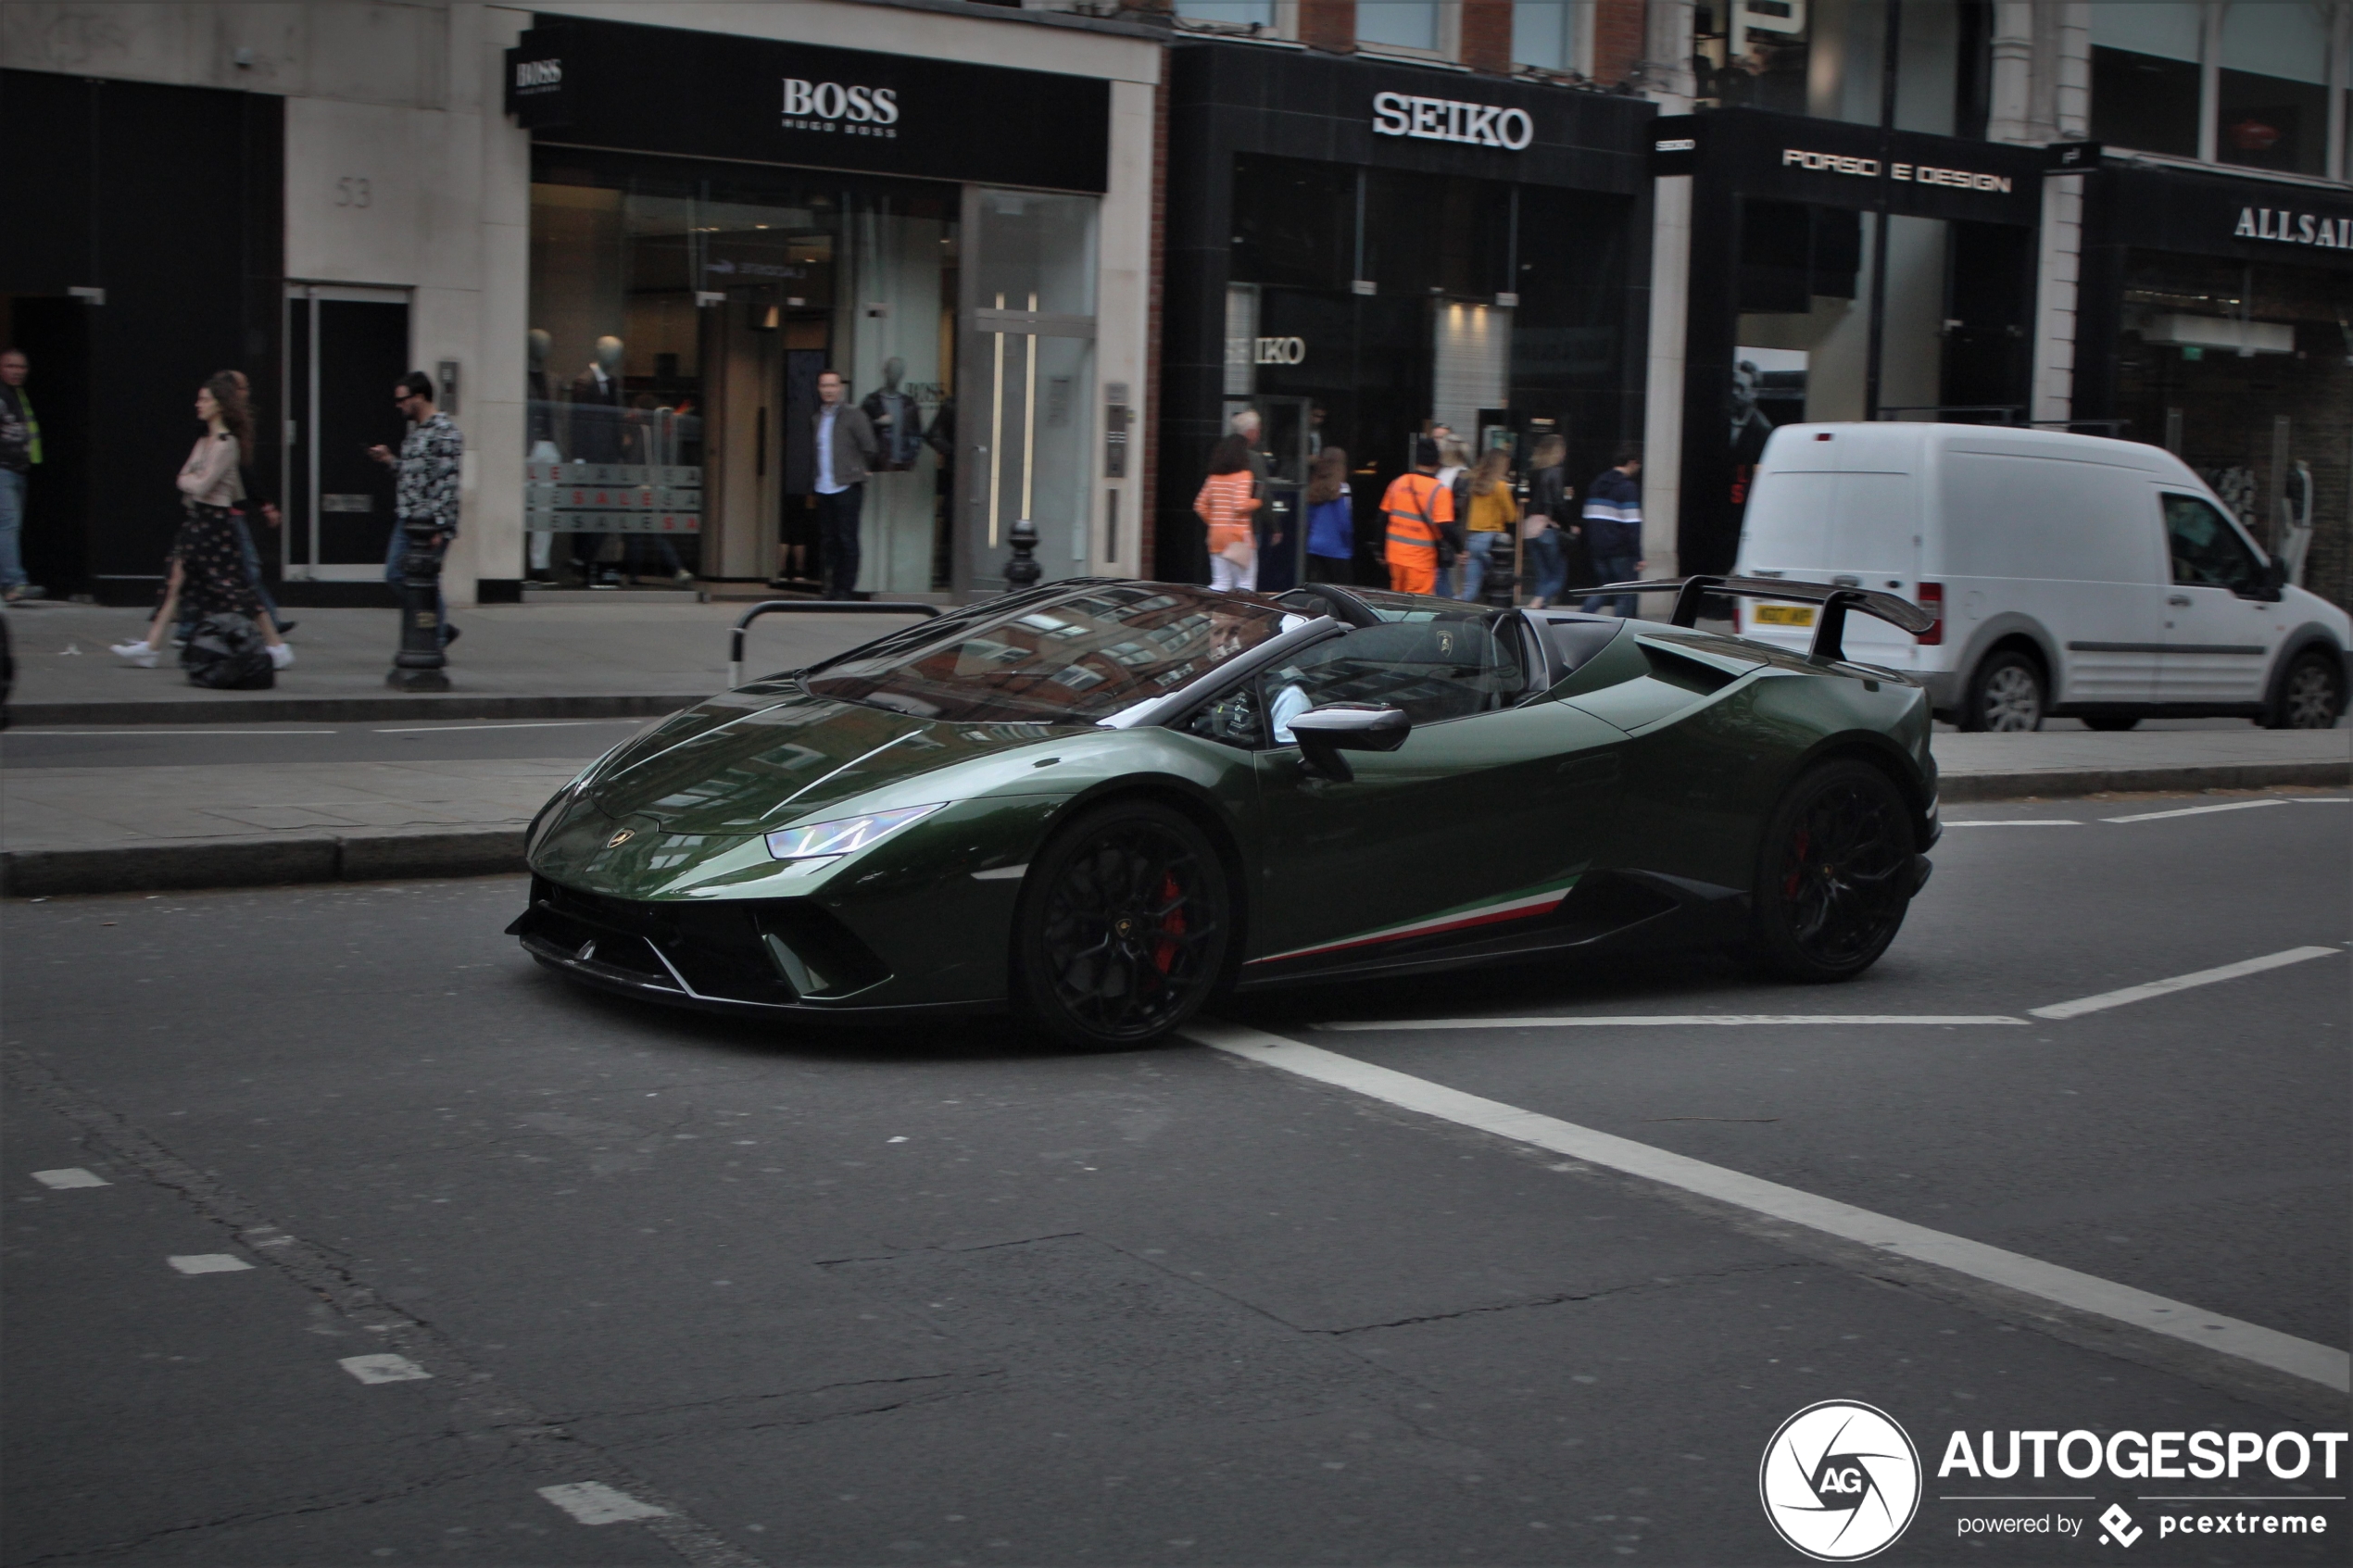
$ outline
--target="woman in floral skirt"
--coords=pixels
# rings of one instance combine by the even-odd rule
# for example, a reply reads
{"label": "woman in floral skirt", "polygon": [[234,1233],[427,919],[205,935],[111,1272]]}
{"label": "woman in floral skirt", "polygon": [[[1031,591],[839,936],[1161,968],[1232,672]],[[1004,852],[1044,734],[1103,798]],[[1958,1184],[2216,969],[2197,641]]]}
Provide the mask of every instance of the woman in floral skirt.
{"label": "woman in floral skirt", "polygon": [[135,666],[152,669],[184,602],[189,621],[230,611],[254,619],[262,632],[273,668],[283,670],[294,660],[253,584],[230,507],[238,496],[241,458],[253,447],[251,420],[241,379],[230,371],[211,377],[197,393],[195,413],[207,426],[177,477],[185,514],[167,558],[169,572],[165,599],[143,640],[114,645],[112,651]]}

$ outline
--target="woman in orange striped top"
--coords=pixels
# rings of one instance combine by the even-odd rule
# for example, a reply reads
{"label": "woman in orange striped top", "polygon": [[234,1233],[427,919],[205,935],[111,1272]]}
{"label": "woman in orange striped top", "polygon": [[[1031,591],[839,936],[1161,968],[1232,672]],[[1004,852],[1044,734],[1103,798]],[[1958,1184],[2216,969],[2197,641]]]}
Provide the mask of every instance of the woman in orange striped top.
{"label": "woman in orange striped top", "polygon": [[1208,476],[1196,498],[1195,508],[1207,526],[1212,587],[1219,591],[1254,591],[1256,568],[1252,516],[1262,503],[1252,495],[1254,476],[1251,470],[1249,446],[1239,434],[1228,434],[1212,451]]}

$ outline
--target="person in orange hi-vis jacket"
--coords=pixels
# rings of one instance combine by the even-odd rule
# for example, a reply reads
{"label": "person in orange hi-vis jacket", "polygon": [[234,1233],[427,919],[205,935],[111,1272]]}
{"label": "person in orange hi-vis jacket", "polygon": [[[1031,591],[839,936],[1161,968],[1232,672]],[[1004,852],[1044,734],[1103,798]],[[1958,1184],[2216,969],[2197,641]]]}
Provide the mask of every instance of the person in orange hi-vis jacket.
{"label": "person in orange hi-vis jacket", "polygon": [[1385,555],[1393,591],[1427,595],[1438,593],[1439,540],[1441,528],[1454,521],[1452,490],[1436,480],[1440,456],[1436,443],[1425,437],[1416,440],[1415,470],[1393,481],[1381,502],[1387,523]]}

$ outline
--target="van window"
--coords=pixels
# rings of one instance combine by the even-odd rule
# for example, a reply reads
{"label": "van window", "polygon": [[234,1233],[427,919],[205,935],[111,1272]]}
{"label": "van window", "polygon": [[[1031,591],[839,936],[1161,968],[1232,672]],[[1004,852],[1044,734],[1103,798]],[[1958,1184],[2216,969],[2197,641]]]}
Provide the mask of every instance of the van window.
{"label": "van window", "polygon": [[1780,571],[1835,571],[1907,577],[1914,573],[1916,522],[1913,476],[1898,473],[1771,470],[1760,476],[1744,520],[1743,558],[1748,565]]}
{"label": "van window", "polygon": [[2141,472],[2119,467],[2061,458],[1948,450],[1943,460],[1944,571],[1953,576],[2145,583],[2158,580],[2148,485]]}
{"label": "van window", "polygon": [[2178,584],[2221,587],[2245,596],[2259,594],[2268,585],[2268,578],[2254,555],[2227,520],[2209,503],[2198,497],[2170,493],[2162,495],[2172,581]]}

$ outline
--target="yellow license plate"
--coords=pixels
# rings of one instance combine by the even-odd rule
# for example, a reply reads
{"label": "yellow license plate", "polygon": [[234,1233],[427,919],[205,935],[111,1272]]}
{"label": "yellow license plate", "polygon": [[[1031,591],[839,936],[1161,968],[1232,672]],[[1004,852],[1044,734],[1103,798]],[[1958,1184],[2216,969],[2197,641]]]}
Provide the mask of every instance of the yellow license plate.
{"label": "yellow license plate", "polygon": [[1813,607],[1766,604],[1755,607],[1753,613],[1755,622],[1761,625],[1811,626],[1815,623],[1816,612]]}

